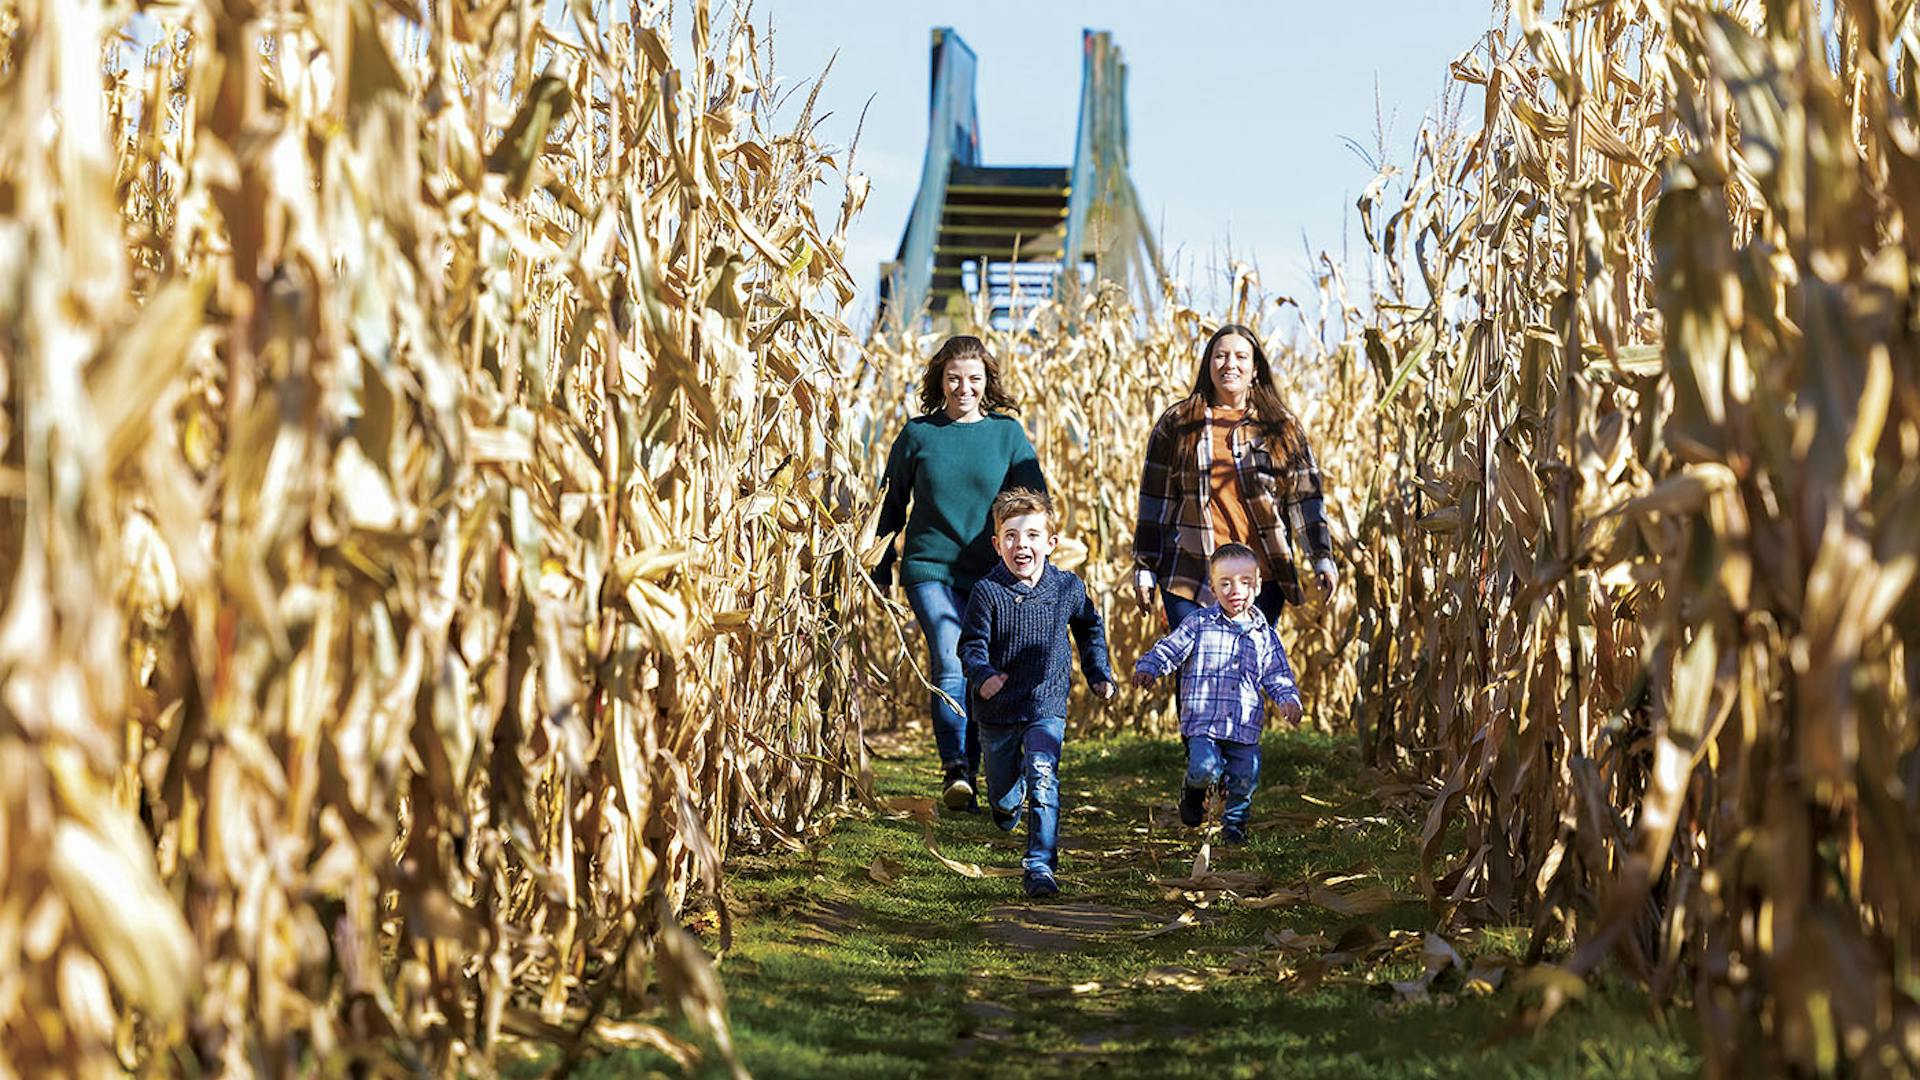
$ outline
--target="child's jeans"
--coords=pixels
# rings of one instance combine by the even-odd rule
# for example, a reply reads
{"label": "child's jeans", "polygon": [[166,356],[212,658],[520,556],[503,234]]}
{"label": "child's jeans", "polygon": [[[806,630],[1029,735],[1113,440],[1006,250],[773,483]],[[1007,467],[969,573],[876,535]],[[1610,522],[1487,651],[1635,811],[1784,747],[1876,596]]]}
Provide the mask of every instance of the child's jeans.
{"label": "child's jeans", "polygon": [[[906,586],[907,598],[927,641],[929,657],[929,681],[964,709],[969,697],[957,651],[963,614],[969,594],[942,582],[924,582]],[[948,703],[940,694],[930,694],[930,716],[937,747],[944,769],[964,768],[969,779],[977,775],[980,758],[979,741],[966,713]]]}
{"label": "child's jeans", "polygon": [[1183,737],[1188,753],[1188,767],[1185,783],[1188,787],[1205,788],[1222,781],[1226,797],[1221,823],[1228,828],[1244,831],[1250,816],[1252,795],[1258,781],[1261,765],[1259,742],[1236,742],[1203,735]]}
{"label": "child's jeans", "polygon": [[1058,767],[1064,735],[1065,717],[1054,717],[1009,724],[980,724],[979,731],[988,794],[997,824],[1011,833],[1024,804],[1028,820],[1028,843],[1024,870],[1053,872],[1057,864],[1056,844],[1059,813]]}

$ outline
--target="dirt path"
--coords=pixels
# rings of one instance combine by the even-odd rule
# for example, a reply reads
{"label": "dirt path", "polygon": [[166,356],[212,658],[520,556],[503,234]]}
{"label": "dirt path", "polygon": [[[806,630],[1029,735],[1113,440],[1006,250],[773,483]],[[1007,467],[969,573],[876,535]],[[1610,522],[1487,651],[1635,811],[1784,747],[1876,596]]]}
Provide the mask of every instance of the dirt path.
{"label": "dirt path", "polygon": [[[736,1040],[748,1067],[761,1076],[1127,1075],[1446,1076],[1690,1075],[1698,1065],[1684,1028],[1669,1031],[1632,992],[1598,989],[1570,1019],[1482,1051],[1514,1010],[1513,956],[1526,940],[1520,931],[1442,938],[1412,892],[1418,797],[1366,778],[1342,744],[1309,735],[1271,739],[1248,846],[1218,850],[1207,832],[1180,829],[1172,806],[1182,766],[1177,740],[1069,743],[1063,766],[1061,898],[1031,903],[1019,891],[1020,835],[1002,836],[980,815],[938,814],[931,803],[934,762],[914,744],[880,745],[875,776],[886,813],[849,816],[805,854],[737,858],[731,880],[737,946],[721,963]],[[656,1062],[631,1053],[597,1062],[588,1075],[617,1075]]]}

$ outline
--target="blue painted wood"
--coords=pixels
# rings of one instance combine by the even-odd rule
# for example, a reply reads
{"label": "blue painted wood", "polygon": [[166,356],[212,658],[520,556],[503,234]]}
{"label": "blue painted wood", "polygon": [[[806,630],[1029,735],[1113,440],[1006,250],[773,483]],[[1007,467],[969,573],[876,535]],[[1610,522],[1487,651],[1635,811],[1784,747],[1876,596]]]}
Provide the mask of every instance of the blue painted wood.
{"label": "blue painted wood", "polygon": [[933,270],[933,251],[945,202],[949,174],[954,164],[974,165],[979,162],[980,144],[975,93],[977,57],[950,26],[933,29],[928,142],[923,160],[920,184],[885,295],[887,314],[904,326],[917,319],[926,301]]}

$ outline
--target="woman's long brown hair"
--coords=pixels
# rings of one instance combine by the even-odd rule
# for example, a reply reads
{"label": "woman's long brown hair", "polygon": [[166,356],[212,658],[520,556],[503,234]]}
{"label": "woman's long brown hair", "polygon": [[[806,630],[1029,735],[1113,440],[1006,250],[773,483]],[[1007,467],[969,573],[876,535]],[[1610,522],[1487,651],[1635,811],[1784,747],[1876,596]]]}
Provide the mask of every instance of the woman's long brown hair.
{"label": "woman's long brown hair", "polygon": [[1192,392],[1204,396],[1209,405],[1218,405],[1211,369],[1211,356],[1216,345],[1225,337],[1238,336],[1249,342],[1255,367],[1249,398],[1257,428],[1278,447],[1280,461],[1289,461],[1306,450],[1306,439],[1302,425],[1281,397],[1274,382],[1270,364],[1258,336],[1251,329],[1239,324],[1225,324],[1207,340]]}
{"label": "woman's long brown hair", "polygon": [[928,361],[922,376],[920,403],[925,413],[939,412],[946,406],[943,380],[947,364],[956,360],[973,358],[981,360],[985,373],[985,389],[982,395],[982,413],[1018,412],[1017,408],[1004,389],[997,362],[980,338],[969,335],[955,335],[947,339]]}

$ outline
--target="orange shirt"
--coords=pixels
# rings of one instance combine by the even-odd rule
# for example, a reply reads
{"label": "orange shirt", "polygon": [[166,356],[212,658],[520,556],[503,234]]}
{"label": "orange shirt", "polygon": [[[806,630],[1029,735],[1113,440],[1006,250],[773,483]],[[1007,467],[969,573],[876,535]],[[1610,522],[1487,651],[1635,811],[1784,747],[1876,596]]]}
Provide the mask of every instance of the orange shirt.
{"label": "orange shirt", "polygon": [[1231,432],[1247,416],[1244,408],[1236,410],[1214,407],[1209,410],[1209,436],[1212,454],[1208,470],[1208,509],[1214,548],[1230,542],[1251,546],[1259,557],[1263,580],[1273,580],[1262,545],[1258,541],[1247,504],[1240,489],[1238,471],[1232,452]]}

